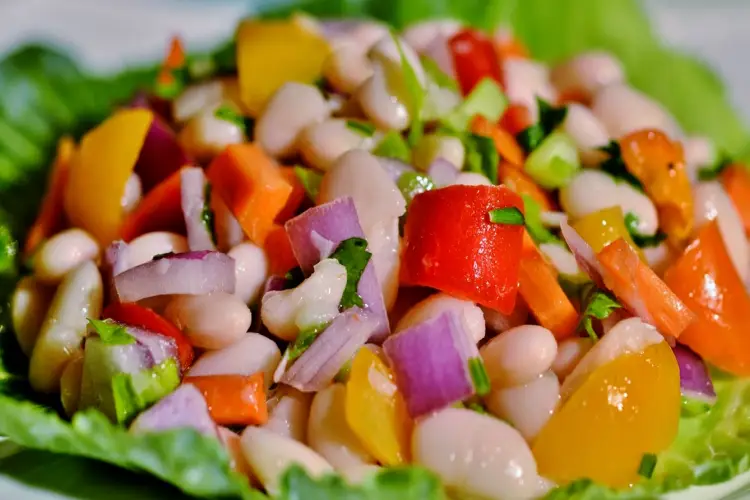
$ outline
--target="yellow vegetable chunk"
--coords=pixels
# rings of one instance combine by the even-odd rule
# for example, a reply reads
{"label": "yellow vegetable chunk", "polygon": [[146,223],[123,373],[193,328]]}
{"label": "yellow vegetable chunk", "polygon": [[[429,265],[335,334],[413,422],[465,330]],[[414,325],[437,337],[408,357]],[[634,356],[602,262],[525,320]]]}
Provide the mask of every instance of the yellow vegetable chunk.
{"label": "yellow vegetable chunk", "polygon": [[285,83],[291,81],[306,83],[313,83],[322,73],[323,64],[330,51],[328,43],[323,37],[298,22],[290,21],[266,21],[248,20],[241,23],[237,36],[237,61],[241,100],[246,112],[255,118],[259,115],[269,98]]}
{"label": "yellow vegetable chunk", "polygon": [[123,218],[121,202],[126,183],[133,171],[153,118],[152,112],[144,109],[129,109],[119,111],[83,137],[80,147],[72,162],[64,195],[64,205],[66,213],[72,225],[83,229],[95,237],[104,247],[117,238]]}
{"label": "yellow vegetable chunk", "polygon": [[572,226],[579,234],[592,248],[597,253],[609,244],[621,238],[625,240],[638,254],[641,260],[645,262],[645,258],[641,250],[634,242],[626,227],[621,206],[613,206],[589,214],[575,221]]}
{"label": "yellow vegetable chunk", "polygon": [[407,412],[405,403],[395,384],[392,372],[380,358],[368,348],[361,348],[354,359],[346,389],[345,412],[346,421],[365,449],[383,465],[399,465],[408,461],[413,422]]}

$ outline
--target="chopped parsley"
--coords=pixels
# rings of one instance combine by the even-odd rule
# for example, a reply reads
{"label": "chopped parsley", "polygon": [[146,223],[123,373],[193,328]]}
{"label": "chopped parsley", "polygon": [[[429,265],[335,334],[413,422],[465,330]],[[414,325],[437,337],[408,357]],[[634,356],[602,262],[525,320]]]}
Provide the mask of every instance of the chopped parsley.
{"label": "chopped parsley", "polygon": [[586,308],[585,308],[578,326],[578,330],[584,330],[593,341],[598,341],[598,336],[593,328],[592,321],[595,318],[601,320],[606,319],[613,311],[622,307],[619,303],[603,291],[594,289],[588,296],[588,300]]}
{"label": "chopped parsley", "polygon": [[653,236],[643,235],[638,231],[639,218],[631,212],[625,214],[624,220],[625,225],[633,240],[638,247],[653,247],[657,246],[667,239],[667,235],[661,231],[657,231]]}
{"label": "chopped parsley", "polygon": [[350,308],[354,306],[363,307],[364,305],[362,298],[357,292],[358,283],[372,255],[367,249],[367,241],[363,238],[354,237],[345,240],[340,243],[330,257],[335,259],[346,268],[347,274],[347,280],[345,288],[341,298],[340,307],[342,311]]}
{"label": "chopped parsley", "polygon": [[500,158],[493,140],[488,137],[471,133],[465,135],[463,139],[466,152],[465,161],[465,167],[468,171],[482,174],[488,178],[492,184],[498,184],[498,166]]}
{"label": "chopped parsley", "polygon": [[657,457],[655,454],[647,453],[642,456],[642,458],[638,468],[638,474],[643,477],[649,479],[651,478],[655,469],[657,462]]}
{"label": "chopped parsley", "polygon": [[469,359],[468,364],[469,372],[477,395],[483,396],[489,393],[491,389],[490,381],[481,357],[474,357]]}
{"label": "chopped parsley", "polygon": [[311,169],[303,167],[298,165],[294,167],[294,172],[302,185],[309,198],[314,201],[317,199],[320,185],[323,176],[319,173]]}
{"label": "chopped parsley", "polygon": [[217,241],[215,226],[215,216],[214,212],[211,208],[212,187],[210,183],[206,182],[204,190],[204,204],[201,213],[201,220],[212,241],[215,245]]}
{"label": "chopped parsley", "polygon": [[469,402],[466,407],[471,410],[481,414],[488,414],[488,412],[486,408],[479,403],[477,402]]}
{"label": "chopped parsley", "polygon": [[287,356],[288,364],[300,357],[312,344],[315,340],[327,327],[329,323],[326,322],[308,327],[300,331],[294,342],[288,347]]}
{"label": "chopped parsley", "polygon": [[347,120],[346,123],[347,128],[363,136],[368,137],[372,137],[376,129],[374,125],[365,122],[354,120]]}
{"label": "chopped parsley", "polygon": [[244,118],[236,111],[231,107],[225,104],[217,108],[214,113],[215,117],[233,124],[239,127],[244,131],[246,126]]}
{"label": "chopped parsley", "polygon": [[128,333],[126,328],[110,319],[100,320],[88,318],[88,322],[99,336],[104,344],[111,345],[126,345],[135,343],[135,337]]}
{"label": "chopped parsley", "polygon": [[373,150],[374,155],[387,158],[392,158],[409,163],[411,159],[411,152],[408,144],[401,134],[395,131],[390,131],[383,136],[383,137]]}
{"label": "chopped parsley", "polygon": [[524,205],[525,224],[530,236],[536,244],[551,243],[559,243],[560,239],[557,237],[543,225],[541,218],[542,209],[538,202],[530,196],[526,194],[522,194]]}
{"label": "chopped parsley", "polygon": [[504,208],[494,209],[488,212],[490,220],[490,222],[498,224],[517,225],[524,225],[525,222],[523,213],[517,207],[506,207]]}
{"label": "chopped parsley", "polygon": [[601,170],[613,176],[615,179],[624,181],[631,185],[643,193],[643,186],[639,179],[629,172],[621,154],[621,149],[619,143],[613,140],[608,145],[598,148],[609,156],[600,166]]}
{"label": "chopped parsley", "polygon": [[701,181],[708,181],[713,180],[719,177],[722,173],[732,162],[731,158],[724,154],[723,154],[717,162],[713,165],[701,168],[698,171],[698,179]]}
{"label": "chopped parsley", "polygon": [[539,112],[539,121],[520,132],[517,137],[518,142],[524,149],[528,153],[537,148],[545,138],[551,134],[554,130],[562,124],[567,114],[567,106],[555,107],[538,97],[536,98]]}

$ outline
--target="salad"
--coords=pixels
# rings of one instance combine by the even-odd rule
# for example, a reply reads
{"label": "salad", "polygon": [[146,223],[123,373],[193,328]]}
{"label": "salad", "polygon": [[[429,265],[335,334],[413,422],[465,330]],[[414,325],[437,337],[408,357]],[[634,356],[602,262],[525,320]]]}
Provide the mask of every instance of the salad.
{"label": "salad", "polygon": [[750,308],[750,171],[710,136],[688,134],[665,106],[630,85],[621,59],[604,50],[588,50],[550,64],[539,61],[509,26],[487,32],[455,20],[422,20],[397,33],[385,23],[361,19],[333,20],[297,14],[283,19],[242,21],[232,44],[213,57],[192,56],[174,36],[151,88],[141,88],[78,138],[61,137],[41,205],[18,250],[25,267],[12,292],[9,315],[34,403],[2,397],[0,432],[23,446],[92,458],[156,476],[194,496],[240,498],[456,498],[507,499],[566,498],[655,498],[664,492],[724,481],[747,469],[746,376],[750,374],[750,343],[745,317]]}

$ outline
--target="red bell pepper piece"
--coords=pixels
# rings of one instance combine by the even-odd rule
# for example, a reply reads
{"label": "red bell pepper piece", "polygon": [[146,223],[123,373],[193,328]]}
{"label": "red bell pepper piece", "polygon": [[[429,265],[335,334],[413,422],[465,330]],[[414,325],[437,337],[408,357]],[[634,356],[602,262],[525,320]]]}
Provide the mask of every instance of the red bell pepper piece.
{"label": "red bell pepper piece", "polygon": [[174,339],[177,347],[180,364],[183,372],[187,371],[194,359],[194,351],[192,346],[186,336],[173,324],[152,310],[134,303],[113,303],[104,310],[102,314],[102,318],[109,318],[115,321],[136,327]]}
{"label": "red bell pepper piece", "polygon": [[494,79],[498,84],[502,84],[500,64],[493,41],[475,30],[465,29],[452,36],[448,43],[456,71],[459,85],[464,95],[468,95],[477,83],[487,77]]}
{"label": "red bell pepper piece", "polygon": [[513,312],[517,293],[524,226],[491,223],[488,214],[493,209],[512,207],[522,210],[523,205],[521,197],[504,186],[472,186],[456,185],[420,194],[415,197],[410,206],[404,231],[404,247],[401,277],[402,284],[431,287],[457,297],[473,301],[506,314]]}

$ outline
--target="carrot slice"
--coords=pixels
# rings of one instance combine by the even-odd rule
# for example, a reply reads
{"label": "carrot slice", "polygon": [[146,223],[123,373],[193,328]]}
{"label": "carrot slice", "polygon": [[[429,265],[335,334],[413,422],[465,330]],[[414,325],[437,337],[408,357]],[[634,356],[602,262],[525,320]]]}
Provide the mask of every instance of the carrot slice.
{"label": "carrot slice", "polygon": [[736,164],[731,164],[722,172],[721,179],[723,185],[731,199],[741,218],[747,235],[750,235],[750,172],[744,165]]}
{"label": "carrot slice", "polygon": [[639,316],[644,322],[654,325],[662,334],[677,338],[695,319],[695,316],[672,290],[646,265],[641,261],[638,255],[624,239],[620,238],[603,248],[597,255],[601,268],[604,283],[630,311]]}
{"label": "carrot slice", "polygon": [[490,121],[483,116],[479,115],[474,117],[471,127],[473,133],[491,138],[501,159],[516,165],[523,165],[524,159],[524,153],[520,146],[513,135]]}
{"label": "carrot slice", "polygon": [[299,265],[292,250],[291,244],[285,229],[280,225],[274,225],[272,229],[269,233],[264,244],[264,249],[269,261],[269,270],[271,275],[279,275],[283,276],[286,272]]}
{"label": "carrot slice", "polygon": [[229,145],[222,153],[213,160],[206,173],[214,189],[225,202],[239,222],[248,238],[257,245],[263,245],[267,236],[273,227],[275,219],[284,208],[294,189],[285,178],[276,163],[254,144]]}
{"label": "carrot slice", "polygon": [[513,191],[520,195],[527,195],[539,204],[543,211],[552,211],[557,208],[546,191],[539,186],[519,167],[506,162],[501,162],[498,168],[498,173],[501,183],[505,185]]}
{"label": "carrot slice", "polygon": [[181,183],[180,178],[181,170],[178,170],[152,189],[141,201],[133,212],[127,216],[120,230],[121,238],[127,242],[143,234],[154,231],[169,231],[181,234],[185,234],[185,221],[181,206]]}
{"label": "carrot slice", "polygon": [[281,167],[281,174],[292,187],[292,191],[284,207],[275,219],[275,223],[282,224],[294,216],[306,197],[306,192],[295,171],[294,167]]}
{"label": "carrot slice", "polygon": [[164,62],[163,67],[170,69],[177,69],[183,66],[186,60],[184,47],[181,39],[177,36],[173,36],[171,40],[168,52]]}
{"label": "carrot slice", "polygon": [[268,416],[263,372],[260,372],[249,376],[239,375],[219,375],[186,377],[182,383],[193,385],[201,391],[207,403],[211,417],[218,425],[261,425],[267,422]]}
{"label": "carrot slice", "polygon": [[24,248],[25,255],[30,255],[41,242],[63,229],[65,222],[64,208],[63,203],[65,187],[72,158],[75,152],[75,142],[71,137],[65,136],[58,141],[57,153],[49,174],[47,191],[36,219],[28,232]]}

